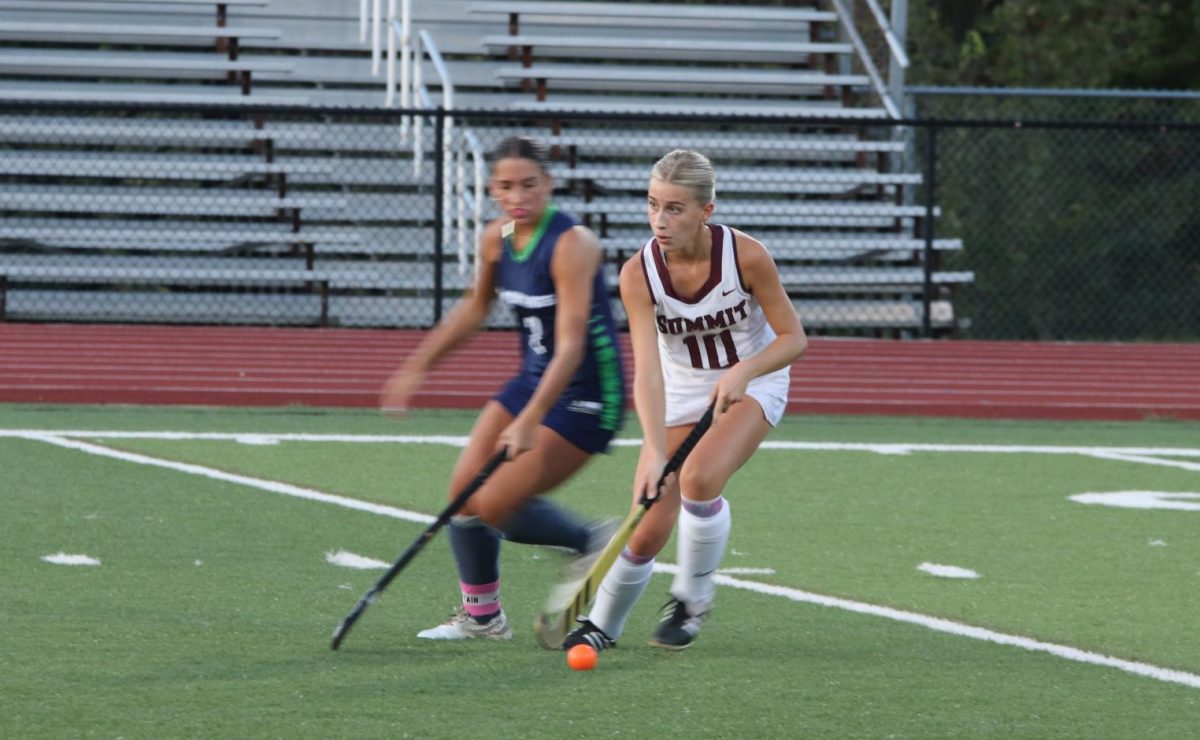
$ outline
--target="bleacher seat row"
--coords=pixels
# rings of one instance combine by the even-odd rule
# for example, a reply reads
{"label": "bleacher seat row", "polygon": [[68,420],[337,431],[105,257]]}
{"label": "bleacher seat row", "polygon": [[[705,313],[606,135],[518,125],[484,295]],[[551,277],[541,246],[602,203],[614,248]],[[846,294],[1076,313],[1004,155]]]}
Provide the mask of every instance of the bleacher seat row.
{"label": "bleacher seat row", "polygon": [[[430,136],[419,142],[393,118],[355,114],[384,105],[383,75],[373,75],[370,49],[362,43],[359,0],[0,0],[0,229],[0,319],[162,321],[425,326],[470,283],[459,256],[472,230],[471,188],[447,181],[449,203],[435,200],[436,159]],[[415,0],[412,23],[435,40],[445,68],[420,60],[425,95],[435,104],[446,104],[452,80],[454,108],[495,111],[494,119],[460,118],[452,136],[459,147],[465,129],[489,145],[515,131],[539,134],[553,145],[559,204],[591,224],[611,256],[610,273],[645,241],[643,195],[650,164],[677,145],[700,149],[718,164],[718,218],[755,233],[771,248],[801,316],[812,330],[911,334],[927,319],[941,332],[955,329],[954,290],[975,280],[968,270],[940,270],[940,259],[963,249],[958,238],[926,239],[928,209],[914,197],[923,183],[861,73],[836,13],[819,1],[800,6],[505,0]],[[788,114],[795,123],[771,125],[657,123],[613,120],[614,113]],[[188,104],[180,112],[144,107],[163,103]],[[511,320],[499,309],[490,320],[504,326]]]}

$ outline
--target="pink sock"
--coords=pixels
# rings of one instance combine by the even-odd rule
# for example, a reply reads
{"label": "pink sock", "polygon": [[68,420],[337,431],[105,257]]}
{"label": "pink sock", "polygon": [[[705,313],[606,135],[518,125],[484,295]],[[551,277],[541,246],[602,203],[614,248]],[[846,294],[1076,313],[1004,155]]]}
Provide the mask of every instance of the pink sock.
{"label": "pink sock", "polygon": [[476,619],[480,619],[494,615],[500,611],[500,598],[499,594],[500,582],[498,581],[486,584],[470,584],[460,581],[464,608],[467,613]]}

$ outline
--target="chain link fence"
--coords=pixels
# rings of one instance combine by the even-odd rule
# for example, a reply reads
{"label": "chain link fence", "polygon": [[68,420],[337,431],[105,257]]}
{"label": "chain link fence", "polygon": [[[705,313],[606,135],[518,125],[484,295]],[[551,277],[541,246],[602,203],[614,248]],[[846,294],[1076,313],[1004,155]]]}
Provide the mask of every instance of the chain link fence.
{"label": "chain link fence", "polygon": [[[431,294],[429,228],[434,207],[428,179],[413,173],[411,158],[399,152],[394,116],[373,116],[368,113],[227,109],[82,107],[37,108],[28,106],[4,110],[0,117],[4,146],[0,153],[0,251],[0,278],[6,281],[4,313],[9,320],[36,320],[286,324],[334,324],[337,312],[372,313],[373,297],[397,294]],[[396,307],[380,304],[380,325],[396,320]],[[429,322],[429,311],[408,321]]]}
{"label": "chain link fence", "polygon": [[928,159],[930,132],[936,128],[936,199],[945,214],[936,227],[964,238],[965,250],[950,257],[951,264],[967,266],[977,275],[971,290],[962,292],[957,308],[972,323],[964,335],[984,339],[1026,339],[1155,341],[1200,339],[1200,132],[1200,96],[1183,94],[1057,93],[1050,91],[918,91],[909,113],[923,120],[943,123],[914,130],[918,159]]}
{"label": "chain link fence", "polygon": [[[538,135],[553,146],[557,204],[590,224],[605,248],[614,301],[617,269],[646,242],[645,188],[652,163],[673,147],[695,148],[713,159],[718,175],[716,221],[741,229],[768,245],[806,327],[814,334],[1072,339],[1195,339],[1200,329],[1200,221],[1197,212],[1200,130],[1184,121],[1012,125],[1000,112],[988,123],[932,107],[905,124],[865,119],[686,117],[455,111],[453,115],[380,110],[4,104],[0,120],[0,317],[6,320],[159,322],[428,328],[470,284],[478,225],[498,215],[486,194],[487,154],[505,135]],[[498,305],[489,324],[510,327],[512,319]]]}

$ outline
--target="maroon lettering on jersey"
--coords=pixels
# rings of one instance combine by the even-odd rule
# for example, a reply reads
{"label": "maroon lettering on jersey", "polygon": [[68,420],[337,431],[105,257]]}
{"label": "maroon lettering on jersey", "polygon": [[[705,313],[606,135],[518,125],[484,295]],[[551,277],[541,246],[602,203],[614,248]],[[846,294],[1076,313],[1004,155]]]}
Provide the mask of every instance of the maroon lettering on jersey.
{"label": "maroon lettering on jersey", "polygon": [[[692,367],[698,369],[726,369],[738,363],[739,359],[730,329],[727,329],[716,334],[690,335],[683,337],[682,342],[689,352],[689,359]],[[718,350],[717,339],[719,338],[726,354],[726,361],[722,362]],[[703,354],[700,350],[703,343]]]}
{"label": "maroon lettering on jersey", "polygon": [[727,315],[731,312],[727,309],[716,314],[704,317],[704,328],[708,330],[719,328],[727,328]]}
{"label": "maroon lettering on jersey", "polygon": [[736,305],[695,319],[679,318],[668,318],[661,314],[656,314],[656,323],[659,333],[674,335],[686,333],[695,333],[733,327],[740,321],[748,318],[747,301],[744,299]]}

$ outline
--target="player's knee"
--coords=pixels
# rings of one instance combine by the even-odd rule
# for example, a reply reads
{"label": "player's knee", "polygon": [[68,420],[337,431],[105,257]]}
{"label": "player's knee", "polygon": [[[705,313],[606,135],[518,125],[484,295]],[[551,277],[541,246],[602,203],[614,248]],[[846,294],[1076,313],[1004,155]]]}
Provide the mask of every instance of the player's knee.
{"label": "player's knee", "polygon": [[492,502],[482,500],[476,502],[473,514],[478,517],[481,522],[490,527],[496,528],[500,528],[509,512],[496,505]]}
{"label": "player's knee", "polygon": [[683,497],[693,500],[710,500],[720,495],[723,487],[723,477],[715,474],[710,468],[702,465],[685,465],[680,474],[680,490]]}

